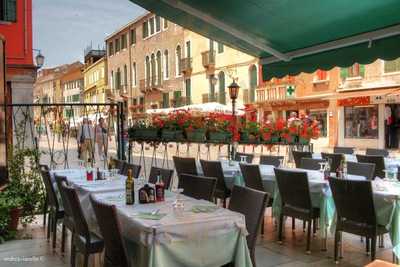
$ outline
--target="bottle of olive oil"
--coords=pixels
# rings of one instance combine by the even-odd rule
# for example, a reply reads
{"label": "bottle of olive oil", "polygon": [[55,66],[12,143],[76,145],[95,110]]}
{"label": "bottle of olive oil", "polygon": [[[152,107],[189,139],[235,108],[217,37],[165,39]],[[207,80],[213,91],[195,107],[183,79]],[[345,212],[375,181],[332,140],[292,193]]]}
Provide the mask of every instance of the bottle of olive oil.
{"label": "bottle of olive oil", "polygon": [[133,205],[135,201],[134,196],[134,182],[132,174],[132,169],[129,169],[126,181],[126,205]]}

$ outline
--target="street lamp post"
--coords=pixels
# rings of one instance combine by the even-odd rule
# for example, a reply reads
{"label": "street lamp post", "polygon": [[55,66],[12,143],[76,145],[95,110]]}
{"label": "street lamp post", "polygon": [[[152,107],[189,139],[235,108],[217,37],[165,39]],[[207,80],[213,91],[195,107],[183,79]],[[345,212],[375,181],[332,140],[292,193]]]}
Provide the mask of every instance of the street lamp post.
{"label": "street lamp post", "polygon": [[[238,95],[240,87],[236,82],[234,78],[232,82],[228,87],[229,91],[229,93],[232,103],[232,115],[234,122],[234,127],[233,138],[235,135],[237,130],[236,127],[236,122],[237,124],[235,109],[236,100],[238,97]],[[230,152],[231,159],[234,159],[234,155],[236,148],[235,141],[233,147],[232,145],[231,154]]]}
{"label": "street lamp post", "polygon": [[38,52],[38,53],[35,58],[36,64],[37,67],[40,68],[43,66],[45,58],[41,53],[42,52],[38,49],[31,49],[34,51]]}

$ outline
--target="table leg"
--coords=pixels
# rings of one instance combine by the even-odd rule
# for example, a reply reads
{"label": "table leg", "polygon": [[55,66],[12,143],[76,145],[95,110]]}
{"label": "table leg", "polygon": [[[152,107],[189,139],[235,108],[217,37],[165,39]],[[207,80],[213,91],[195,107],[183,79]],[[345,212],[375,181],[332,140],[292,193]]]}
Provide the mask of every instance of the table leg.
{"label": "table leg", "polygon": [[343,258],[343,232],[340,232],[340,247],[339,254],[339,258]]}

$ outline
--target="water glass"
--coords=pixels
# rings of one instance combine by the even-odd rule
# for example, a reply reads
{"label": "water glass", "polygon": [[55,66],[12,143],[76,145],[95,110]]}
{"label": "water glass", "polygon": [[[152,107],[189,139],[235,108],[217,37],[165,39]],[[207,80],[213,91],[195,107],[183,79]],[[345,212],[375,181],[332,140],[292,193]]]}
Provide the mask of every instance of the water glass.
{"label": "water glass", "polygon": [[185,207],[184,202],[182,198],[181,194],[183,191],[183,189],[179,188],[178,188],[173,191],[176,193],[176,198],[174,202],[172,204],[173,212],[176,217],[181,217],[183,216],[184,208]]}

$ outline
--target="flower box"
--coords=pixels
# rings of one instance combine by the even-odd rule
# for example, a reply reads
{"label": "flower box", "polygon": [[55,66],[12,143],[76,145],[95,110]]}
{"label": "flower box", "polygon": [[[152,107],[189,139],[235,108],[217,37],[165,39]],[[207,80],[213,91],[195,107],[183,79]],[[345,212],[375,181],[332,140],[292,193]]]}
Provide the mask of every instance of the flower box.
{"label": "flower box", "polygon": [[310,143],[310,139],[304,138],[305,137],[300,137],[299,140],[299,144],[304,145],[309,145]]}
{"label": "flower box", "polygon": [[260,142],[260,138],[259,137],[252,134],[250,134],[247,132],[241,132],[240,135],[240,142],[245,143],[249,143],[253,144],[254,143],[258,143]]}
{"label": "flower box", "polygon": [[156,128],[145,128],[137,129],[131,128],[129,131],[129,136],[130,140],[147,141],[154,141],[158,139],[159,138],[158,131]]}
{"label": "flower box", "polygon": [[280,143],[280,137],[275,135],[273,135],[267,140],[263,140],[263,143],[268,144],[276,144]]}
{"label": "flower box", "polygon": [[187,140],[193,142],[204,142],[206,139],[206,131],[203,129],[197,129],[195,130],[186,132]]}
{"label": "flower box", "polygon": [[288,137],[281,137],[281,142],[284,144],[296,144],[297,139],[296,136],[289,135]]}
{"label": "flower box", "polygon": [[232,134],[228,132],[210,132],[209,135],[209,141],[214,142],[231,142]]}
{"label": "flower box", "polygon": [[162,130],[161,135],[161,139],[164,141],[180,141],[184,140],[183,131],[179,130]]}

